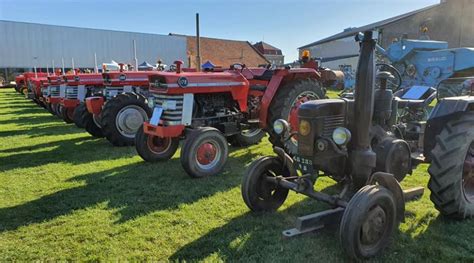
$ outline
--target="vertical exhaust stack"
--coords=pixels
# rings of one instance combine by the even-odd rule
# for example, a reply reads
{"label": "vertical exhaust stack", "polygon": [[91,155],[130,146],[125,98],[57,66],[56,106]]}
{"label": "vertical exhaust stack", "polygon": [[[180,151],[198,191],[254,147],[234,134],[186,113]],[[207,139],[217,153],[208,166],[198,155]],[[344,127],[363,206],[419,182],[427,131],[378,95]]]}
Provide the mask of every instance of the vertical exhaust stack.
{"label": "vertical exhaust stack", "polygon": [[94,54],[94,58],[95,72],[97,75],[98,71],[97,56],[95,52]]}
{"label": "vertical exhaust stack", "polygon": [[356,81],[354,110],[355,120],[354,119],[355,126],[353,131],[354,135],[353,144],[353,151],[351,155],[352,168],[352,177],[356,190],[367,183],[372,172],[376,165],[376,154],[372,151],[370,141],[369,132],[372,122],[374,103],[374,84],[375,80],[374,71],[375,66],[374,53],[376,43],[373,31],[367,31],[357,37],[360,42],[360,54],[356,77]]}
{"label": "vertical exhaust stack", "polygon": [[196,66],[198,72],[202,71],[201,70],[201,63],[200,46],[200,38],[199,21],[199,13],[196,13],[196,47],[197,51],[196,62],[197,65]]}

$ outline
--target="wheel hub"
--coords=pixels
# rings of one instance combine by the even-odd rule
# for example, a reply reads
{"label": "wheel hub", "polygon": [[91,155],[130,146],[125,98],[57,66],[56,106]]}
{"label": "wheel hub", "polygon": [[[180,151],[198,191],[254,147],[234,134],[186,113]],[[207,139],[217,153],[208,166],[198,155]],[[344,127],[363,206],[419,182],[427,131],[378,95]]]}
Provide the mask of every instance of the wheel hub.
{"label": "wheel hub", "polygon": [[381,240],[384,234],[386,226],[386,214],[384,210],[379,206],[377,206],[370,210],[365,221],[362,226],[362,233],[361,240],[363,244],[368,245],[372,245],[376,244],[380,240]]}
{"label": "wheel hub", "polygon": [[217,154],[217,148],[211,143],[207,142],[199,146],[197,153],[197,159],[199,164],[204,165],[208,165],[212,163],[216,158]]}
{"label": "wheel hub", "polygon": [[123,136],[130,138],[134,138],[135,134],[138,129],[148,118],[144,110],[140,106],[132,105],[122,108],[117,115],[116,120],[116,124],[119,131]]}
{"label": "wheel hub", "polygon": [[147,141],[147,145],[150,150],[151,151],[156,154],[159,154],[168,150],[171,145],[171,139],[169,138],[163,138],[156,136],[148,136]]}

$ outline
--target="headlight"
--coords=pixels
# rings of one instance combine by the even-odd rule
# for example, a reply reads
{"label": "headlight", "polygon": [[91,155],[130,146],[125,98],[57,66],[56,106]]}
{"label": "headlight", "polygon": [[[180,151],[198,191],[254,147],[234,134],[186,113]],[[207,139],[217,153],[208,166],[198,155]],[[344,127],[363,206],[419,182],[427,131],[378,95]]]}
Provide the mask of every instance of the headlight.
{"label": "headlight", "polygon": [[334,142],[338,145],[345,145],[349,142],[351,138],[351,134],[349,130],[346,128],[342,127],[338,127],[333,131],[332,138]]}
{"label": "headlight", "polygon": [[311,130],[311,126],[309,122],[305,120],[301,120],[299,124],[299,133],[304,136],[306,136],[310,134]]}
{"label": "headlight", "polygon": [[153,109],[155,106],[155,104],[154,97],[150,97],[149,96],[148,101],[147,103],[149,108]]}
{"label": "headlight", "polygon": [[273,125],[273,129],[276,134],[280,135],[287,131],[289,126],[288,122],[282,119],[278,119],[274,121]]}

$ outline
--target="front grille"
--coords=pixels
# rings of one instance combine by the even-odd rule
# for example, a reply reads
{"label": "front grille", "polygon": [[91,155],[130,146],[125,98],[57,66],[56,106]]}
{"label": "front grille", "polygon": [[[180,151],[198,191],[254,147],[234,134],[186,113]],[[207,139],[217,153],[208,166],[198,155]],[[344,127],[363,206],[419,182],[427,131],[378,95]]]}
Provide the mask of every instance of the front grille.
{"label": "front grille", "polygon": [[155,93],[154,100],[156,105],[161,107],[164,109],[161,118],[162,124],[166,126],[171,125],[178,125],[182,123],[183,101],[183,95],[160,95],[162,94],[156,95]]}
{"label": "front grille", "polygon": [[42,90],[42,94],[45,98],[46,97],[50,95],[50,87],[48,87],[43,89]]}
{"label": "front grille", "polygon": [[344,122],[345,118],[343,115],[338,115],[340,116],[328,116],[324,117],[324,123],[323,132],[322,136],[326,138],[331,138],[333,131],[338,127],[344,126]]}
{"label": "front grille", "polygon": [[66,87],[66,89],[65,98],[70,99],[77,99],[78,97],[78,87],[73,86],[70,86]]}
{"label": "front grille", "polygon": [[59,97],[60,95],[60,87],[58,86],[51,86],[50,89],[50,94],[48,94],[52,97]]}

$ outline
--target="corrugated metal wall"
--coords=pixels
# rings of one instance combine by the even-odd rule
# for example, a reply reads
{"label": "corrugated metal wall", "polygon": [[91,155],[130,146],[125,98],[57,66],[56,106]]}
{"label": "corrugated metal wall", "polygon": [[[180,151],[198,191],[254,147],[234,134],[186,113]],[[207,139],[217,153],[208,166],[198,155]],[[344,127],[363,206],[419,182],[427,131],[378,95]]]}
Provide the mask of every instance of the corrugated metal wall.
{"label": "corrugated metal wall", "polygon": [[133,45],[133,40],[136,40],[138,64],[145,60],[154,65],[159,57],[166,64],[171,64],[176,60],[186,61],[186,37],[126,32],[57,26],[7,21],[0,21],[0,68],[31,68],[35,66],[42,67],[51,66],[53,59],[56,67],[61,67],[63,57],[66,68],[70,68],[72,63],[70,59],[74,58],[75,67],[94,67],[94,54],[96,52],[99,68],[101,63],[113,61],[134,64]]}

